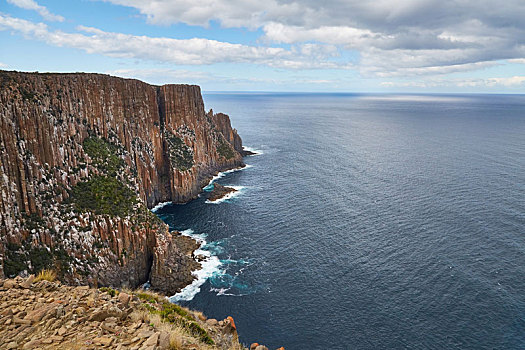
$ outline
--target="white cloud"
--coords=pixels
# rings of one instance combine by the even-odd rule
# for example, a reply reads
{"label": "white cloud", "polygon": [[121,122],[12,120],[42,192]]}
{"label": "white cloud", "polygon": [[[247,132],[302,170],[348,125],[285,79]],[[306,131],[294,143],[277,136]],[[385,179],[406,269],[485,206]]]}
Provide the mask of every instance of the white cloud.
{"label": "white cloud", "polygon": [[0,30],[11,30],[28,38],[39,40],[55,46],[77,48],[87,52],[120,58],[133,58],[185,65],[203,65],[226,62],[231,63],[247,63],[265,65],[279,68],[302,69],[333,68],[349,68],[348,64],[326,60],[335,53],[330,48],[324,51],[310,47],[294,47],[289,50],[277,47],[260,47],[236,44],[200,38],[184,39],[178,39],[159,37],[139,36],[119,33],[107,32],[92,27],[78,26],[76,33],[69,33],[58,30],[51,31],[46,24],[33,22],[0,14]]}
{"label": "white cloud", "polygon": [[[188,0],[101,0],[134,8],[146,17],[149,23],[167,25],[174,23],[207,26],[214,20],[224,27],[235,27],[261,30],[263,34],[257,44],[248,45],[198,38],[180,40],[172,38],[140,36],[103,31],[96,28],[79,26],[74,33],[53,30],[41,23],[30,22],[6,16],[0,17],[0,26],[55,46],[65,46],[113,57],[133,58],[188,65],[205,65],[223,62],[248,63],[286,69],[356,69],[365,77],[439,76],[446,74],[484,69],[504,60],[510,63],[525,63],[525,4],[524,0],[507,0],[504,5],[494,7],[493,0],[377,0],[373,1],[357,0],[277,0],[257,1],[235,0],[202,0],[197,2]],[[18,6],[39,11],[44,17],[55,16],[32,0],[7,0]]]}
{"label": "white cloud", "polygon": [[340,44],[353,47],[357,47],[362,45],[374,37],[380,37],[381,34],[374,33],[369,30],[365,30],[351,27],[343,27],[325,26],[313,29],[305,29],[301,27],[293,26],[289,26],[279,23],[272,22],[267,24],[263,27],[266,39],[272,41],[280,43],[293,43],[311,41],[315,41],[332,44]]}
{"label": "white cloud", "polygon": [[63,16],[53,14],[45,7],[38,4],[32,0],[7,0],[8,3],[12,4],[21,8],[29,10],[33,10],[39,13],[45,20],[50,21],[56,21],[61,22],[65,21]]}
{"label": "white cloud", "polygon": [[6,68],[9,66],[7,64],[0,62],[0,68]]}
{"label": "white cloud", "polygon": [[444,75],[454,73],[479,70],[500,65],[500,63],[491,61],[484,62],[480,62],[452,65],[440,65],[417,67],[411,67],[408,65],[405,67],[396,67],[388,71],[386,66],[379,70],[376,66],[368,67],[362,67],[362,71],[365,73],[373,74],[379,77],[402,77],[407,76],[430,75]]}
{"label": "white cloud", "polygon": [[245,76],[241,77],[235,77],[220,75],[208,72],[200,71],[181,70],[168,68],[157,68],[145,69],[128,68],[108,71],[105,73],[121,77],[140,79],[147,82],[155,84],[166,84],[175,81],[193,84],[204,85],[208,85],[212,84],[221,86],[230,85],[256,86],[259,84],[266,84],[272,86],[281,86],[285,85],[296,86],[297,84],[320,85],[326,85],[335,86],[342,82],[337,80],[323,79],[314,79],[303,76],[286,77],[281,79],[269,78],[261,78]]}
{"label": "white cloud", "polygon": [[315,43],[335,45],[341,50],[353,50],[359,52],[361,59],[359,66],[362,73],[383,76],[390,74],[426,74],[463,69],[470,70],[476,63],[483,67],[491,61],[521,59],[525,56],[525,2],[521,0],[508,0],[495,7],[493,0],[377,0],[373,1],[357,0],[278,0],[256,1],[234,0],[203,0],[196,2],[188,0],[103,0],[120,5],[135,8],[146,17],[149,23],[166,25],[177,23],[206,26],[213,20],[225,27],[239,27],[262,30],[264,42],[293,44],[304,43]]}
{"label": "white cloud", "polygon": [[380,84],[382,86],[392,88],[398,87],[407,88],[424,88],[447,87],[451,87],[470,88],[474,87],[479,88],[499,88],[503,87],[510,88],[519,88],[525,85],[525,76],[514,76],[510,77],[498,77],[484,78],[462,79],[433,79],[418,81],[387,81]]}
{"label": "white cloud", "polygon": [[491,78],[487,79],[488,83],[486,83],[490,86],[495,85],[500,85],[509,87],[516,86],[525,86],[525,76],[512,76],[514,77],[496,78]]}

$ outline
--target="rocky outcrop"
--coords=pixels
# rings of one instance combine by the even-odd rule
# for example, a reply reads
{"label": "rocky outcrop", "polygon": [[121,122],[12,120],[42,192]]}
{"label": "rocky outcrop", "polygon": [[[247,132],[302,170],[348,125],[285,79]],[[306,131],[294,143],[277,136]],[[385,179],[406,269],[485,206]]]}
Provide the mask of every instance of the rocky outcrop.
{"label": "rocky outcrop", "polygon": [[16,279],[0,280],[0,349],[139,349],[144,350],[183,349],[221,349],[244,350],[243,346],[239,344],[238,337],[233,318],[229,317],[224,320],[207,319],[202,313],[186,309],[171,303],[163,296],[145,291],[125,292],[107,288],[91,289],[86,286],[80,287],[65,286],[59,283],[43,280],[36,282],[30,278],[24,280],[19,277]]}
{"label": "rocky outcrop", "polygon": [[164,292],[175,292],[188,280],[186,268],[194,267],[192,258],[177,243],[178,236],[169,234],[167,226],[148,210],[159,202],[171,201],[177,203],[188,201],[196,196],[214,173],[242,165],[242,142],[226,115],[205,113],[199,86],[179,85],[153,86],[140,81],[95,74],[43,74],[0,71],[0,275],[10,276],[22,273],[34,273],[47,266],[56,269],[63,280],[75,284],[126,286],[134,287],[147,280],[151,269],[152,286],[156,287],[164,277],[175,271],[183,277],[166,279],[173,282],[161,285]]}
{"label": "rocky outcrop", "polygon": [[238,191],[234,188],[220,185],[221,184],[214,183],[213,185],[214,187],[210,194],[208,198],[208,201],[213,202],[218,200],[224,197],[230,193],[236,192]]}
{"label": "rocky outcrop", "polygon": [[213,110],[210,110],[208,115],[213,121],[219,131],[223,134],[225,138],[230,144],[234,146],[234,148],[237,152],[242,153],[243,151],[242,141],[236,130],[237,129],[232,129],[230,120],[228,115],[221,113],[213,114]]}
{"label": "rocky outcrop", "polygon": [[194,258],[194,251],[200,247],[200,244],[190,237],[184,236],[180,236],[180,232],[174,232],[171,234],[163,235],[161,239],[166,240],[161,244],[157,244],[155,248],[155,257],[151,271],[151,278],[150,283],[154,286],[156,290],[169,294],[175,290],[179,290],[192,283],[194,277],[191,272],[198,269],[200,265]]}

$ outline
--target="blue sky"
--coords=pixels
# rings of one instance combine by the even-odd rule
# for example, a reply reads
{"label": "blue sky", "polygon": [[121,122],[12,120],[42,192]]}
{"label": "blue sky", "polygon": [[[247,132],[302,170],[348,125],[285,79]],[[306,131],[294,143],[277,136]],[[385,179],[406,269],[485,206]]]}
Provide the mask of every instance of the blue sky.
{"label": "blue sky", "polygon": [[391,92],[462,92],[525,93],[525,1],[509,0],[496,6],[493,0],[378,0],[372,1],[342,0],[202,0],[198,2],[187,0],[92,0],[74,1],[0,0],[0,69],[27,71],[78,72],[96,72],[140,79],[154,84],[177,83],[199,84],[206,91],[306,91]]}

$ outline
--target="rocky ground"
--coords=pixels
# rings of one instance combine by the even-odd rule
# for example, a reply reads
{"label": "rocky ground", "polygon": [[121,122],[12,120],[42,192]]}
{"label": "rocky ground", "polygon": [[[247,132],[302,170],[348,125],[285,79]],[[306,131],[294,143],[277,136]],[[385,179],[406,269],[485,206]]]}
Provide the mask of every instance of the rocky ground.
{"label": "rocky ground", "polygon": [[218,200],[222,198],[228,194],[233,192],[237,192],[237,190],[231,187],[223,186],[219,184],[215,183],[214,184],[214,188],[210,194],[208,198],[209,201],[213,202]]}
{"label": "rocky ground", "polygon": [[[246,348],[239,343],[234,320],[230,317],[224,320],[207,319],[202,313],[190,310],[168,302],[166,298],[158,294],[145,291],[119,291],[108,288],[94,289],[84,286],[73,287],[45,280],[36,281],[32,274],[27,280],[19,277],[14,279],[0,280],[0,349],[139,349],[143,350],[164,349],[219,349],[240,350]],[[254,343],[249,347],[253,350],[268,350],[265,346]]]}

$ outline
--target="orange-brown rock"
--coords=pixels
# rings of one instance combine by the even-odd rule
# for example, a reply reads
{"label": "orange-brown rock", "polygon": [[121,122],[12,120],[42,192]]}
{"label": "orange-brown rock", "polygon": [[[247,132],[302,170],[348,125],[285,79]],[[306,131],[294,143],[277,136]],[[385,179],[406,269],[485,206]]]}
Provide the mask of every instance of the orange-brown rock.
{"label": "orange-brown rock", "polygon": [[234,329],[236,329],[235,323],[233,317],[229,316],[227,318],[228,322],[229,320],[230,326]]}
{"label": "orange-brown rock", "polygon": [[[162,201],[185,202],[195,197],[215,172],[242,165],[242,143],[227,116],[205,113],[199,86],[185,85],[153,86],[137,80],[124,79],[100,74],[43,74],[0,71],[0,276],[26,272],[33,273],[43,267],[52,267],[58,270],[62,279],[75,284],[91,284],[135,287],[151,278],[153,288],[166,273],[194,266],[192,258],[183,252],[177,243],[177,237],[169,234],[167,227],[147,210]],[[194,277],[182,271],[173,283],[161,286],[164,292],[173,293]],[[98,201],[101,195],[92,191],[106,191],[120,195],[117,199],[103,198],[102,208],[82,196],[86,192]],[[159,262],[169,256],[168,263],[160,268]],[[136,199],[127,201],[118,198],[129,198],[129,190]]]}

